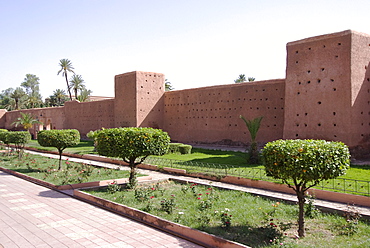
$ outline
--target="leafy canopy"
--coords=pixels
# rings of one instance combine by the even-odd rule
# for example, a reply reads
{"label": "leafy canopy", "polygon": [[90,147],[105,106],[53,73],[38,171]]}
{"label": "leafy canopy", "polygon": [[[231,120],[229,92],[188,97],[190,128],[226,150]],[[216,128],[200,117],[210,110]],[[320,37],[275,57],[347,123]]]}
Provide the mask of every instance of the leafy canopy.
{"label": "leafy canopy", "polygon": [[278,140],[273,142],[267,143],[262,152],[265,168],[267,175],[279,179],[287,180],[291,179],[316,185],[320,181],[335,178],[344,174],[348,168],[350,163],[350,156],[348,147],[340,142],[331,142],[323,140]]}
{"label": "leafy canopy", "polygon": [[130,127],[128,128],[116,128],[100,130],[98,133],[96,138],[98,143],[97,148],[99,154],[104,156],[113,157],[119,157],[128,163],[135,161],[136,158],[142,158],[142,162],[148,155],[162,155],[166,153],[169,145],[170,139],[167,133],[159,129],[147,128],[136,128]]}

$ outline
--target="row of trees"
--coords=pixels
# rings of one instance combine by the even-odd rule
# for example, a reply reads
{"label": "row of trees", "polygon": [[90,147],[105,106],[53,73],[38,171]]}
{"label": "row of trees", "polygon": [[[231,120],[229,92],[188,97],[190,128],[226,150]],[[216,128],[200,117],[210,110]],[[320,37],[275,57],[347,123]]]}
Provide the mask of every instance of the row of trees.
{"label": "row of trees", "polygon": [[[62,71],[62,76],[66,78],[67,86],[69,97],[68,97],[64,89],[57,89],[53,91],[53,94],[48,97],[43,102],[40,92],[40,78],[33,74],[27,74],[19,87],[5,89],[0,94],[0,107],[9,110],[14,110],[47,107],[60,106],[64,105],[65,101],[72,100],[71,89],[74,93],[74,98],[82,102],[87,101],[92,91],[87,89],[81,75],[76,75],[73,70],[74,69],[70,60],[66,59],[61,59],[58,65],[62,68],[58,72],[58,76]],[[68,80],[67,73],[69,72],[73,73],[72,77]]]}
{"label": "row of trees", "polygon": [[238,83],[249,82],[255,81],[255,78],[254,77],[250,77],[246,78],[245,74],[240,74],[238,78],[235,80],[234,79],[234,83]]}

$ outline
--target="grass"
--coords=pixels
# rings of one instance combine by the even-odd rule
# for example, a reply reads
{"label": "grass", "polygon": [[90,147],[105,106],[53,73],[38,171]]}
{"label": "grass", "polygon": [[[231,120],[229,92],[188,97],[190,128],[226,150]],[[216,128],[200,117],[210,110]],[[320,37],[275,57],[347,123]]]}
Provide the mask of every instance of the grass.
{"label": "grass", "polygon": [[[368,247],[370,243],[370,226],[368,222],[352,219],[348,222],[343,216],[321,213],[316,210],[313,218],[306,218],[306,238],[296,239],[297,226],[296,221],[298,213],[297,206],[276,202],[260,197],[256,197],[244,192],[219,189],[215,187],[190,184],[182,184],[169,181],[156,184],[145,184],[136,190],[125,190],[109,193],[107,187],[96,190],[88,190],[87,193],[148,212],[159,217],[219,236],[228,239],[254,247],[282,247],[281,243],[286,247]],[[355,210],[349,210],[350,213],[355,213]]]}
{"label": "grass", "polygon": [[97,167],[90,165],[68,161],[63,161],[62,170],[57,170],[59,162],[59,160],[47,157],[29,154],[24,154],[20,161],[17,156],[8,156],[3,154],[0,158],[0,166],[32,177],[46,181],[55,185],[75,184],[76,183],[89,182],[112,179],[127,178],[129,175],[129,171]]}
{"label": "grass", "polygon": [[[246,153],[239,152],[203,149],[199,148],[193,148],[191,154],[182,155],[180,154],[168,154],[161,156],[150,156],[148,160],[151,164],[155,165],[172,167],[181,169],[185,169],[189,172],[199,172],[218,177],[226,175],[230,175],[254,179],[276,182],[281,181],[266,176],[264,170],[264,166],[260,164],[247,164]],[[340,192],[350,193],[369,196],[370,190],[370,183],[368,182],[370,178],[370,165],[351,165],[350,169],[347,170],[346,174],[337,179],[325,181],[315,188]],[[80,154],[94,154],[93,141],[82,141],[78,146],[67,148],[65,152]],[[51,151],[56,151],[56,148],[49,148],[41,147],[35,139],[28,144],[28,146]],[[361,182],[345,181],[341,179],[350,179],[363,181],[367,182]],[[206,167],[202,167],[202,163],[208,163]]]}
{"label": "grass", "polygon": [[[96,154],[96,152],[94,152],[94,148],[93,141],[87,140],[89,141],[83,140],[81,140],[79,144],[77,146],[71,147],[66,148],[63,152],[75,154]],[[37,140],[32,140],[26,145],[29,147],[36,148],[40,150],[49,151],[56,151],[57,153],[57,149],[54,147],[46,147],[40,146]]]}

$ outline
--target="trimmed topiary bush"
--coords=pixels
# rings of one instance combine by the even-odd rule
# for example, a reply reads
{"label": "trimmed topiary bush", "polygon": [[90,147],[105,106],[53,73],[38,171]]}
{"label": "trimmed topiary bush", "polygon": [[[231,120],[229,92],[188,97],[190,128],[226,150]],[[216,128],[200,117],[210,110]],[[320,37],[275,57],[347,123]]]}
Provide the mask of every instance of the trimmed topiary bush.
{"label": "trimmed topiary bush", "polygon": [[169,146],[167,154],[168,153],[175,153],[179,152],[179,146],[183,144],[181,143],[170,143]]}
{"label": "trimmed topiary bush", "polygon": [[276,141],[267,143],[262,152],[266,174],[277,179],[282,179],[282,181],[295,191],[298,199],[299,209],[299,215],[298,222],[299,226],[298,233],[299,237],[304,237],[304,214],[305,192],[310,188],[316,185],[321,181],[335,178],[344,174],[349,167],[350,163],[350,155],[348,147],[344,144],[340,142],[331,142],[323,140],[278,140]]}
{"label": "trimmed topiary bush", "polygon": [[41,146],[48,147],[55,147],[58,149],[59,155],[59,168],[57,169],[61,170],[61,159],[62,153],[65,148],[75,146],[79,144],[80,142],[80,134],[78,130],[72,129],[65,129],[63,130],[43,130],[38,133],[38,139],[37,137],[38,142]]}
{"label": "trimmed topiary bush", "polygon": [[118,157],[130,165],[131,172],[130,170],[129,187],[136,187],[136,166],[144,161],[147,156],[152,155],[162,155],[166,153],[168,149],[170,138],[167,133],[159,129],[147,128],[132,128],[118,128],[106,129],[99,131],[96,139],[97,141],[97,150],[100,155],[111,157]]}
{"label": "trimmed topiary bush", "polygon": [[170,143],[169,146],[168,152],[166,153],[175,153],[186,154],[190,154],[193,146],[180,143]]}
{"label": "trimmed topiary bush", "polygon": [[178,146],[178,151],[179,149],[180,154],[190,154],[192,149],[192,146],[190,145],[182,144]]}
{"label": "trimmed topiary bush", "polygon": [[11,132],[5,132],[6,134],[6,142],[7,140],[8,144],[13,143],[15,146],[17,153],[18,151],[19,157],[20,158],[22,158],[24,150],[24,146],[31,140],[31,136],[29,132],[27,131],[13,131]]}

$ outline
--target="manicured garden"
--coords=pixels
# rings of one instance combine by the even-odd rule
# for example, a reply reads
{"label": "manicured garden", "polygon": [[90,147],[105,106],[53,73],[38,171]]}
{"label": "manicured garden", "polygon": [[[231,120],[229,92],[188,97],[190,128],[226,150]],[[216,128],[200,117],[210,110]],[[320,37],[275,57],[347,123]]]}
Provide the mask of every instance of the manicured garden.
{"label": "manicured garden", "polygon": [[20,159],[16,156],[3,153],[0,157],[0,166],[47,182],[57,185],[75,184],[77,183],[90,182],[113,179],[126,178],[129,176],[129,172],[125,170],[113,169],[97,167],[82,163],[78,163],[67,160],[62,162],[62,169],[58,170],[59,160],[48,157],[38,155],[26,154]]}
{"label": "manicured garden", "polygon": [[[247,154],[243,152],[213,150],[197,148],[193,148],[190,154],[171,153],[160,156],[150,156],[146,161],[154,165],[165,166],[181,169],[185,169],[190,172],[202,172],[209,175],[218,176],[231,175],[268,181],[281,182],[266,176],[263,165],[259,164],[247,164]],[[352,164],[345,174],[336,179],[327,180],[322,182],[315,188],[356,194],[368,196],[370,191],[369,178],[370,180],[370,165],[354,165]],[[78,146],[66,148],[65,152],[77,154],[94,154],[94,147],[92,141],[82,141]],[[57,149],[50,147],[41,147],[36,140],[28,142],[27,146],[50,151],[54,151]],[[346,181],[342,179],[359,180],[357,181]],[[351,192],[353,191],[360,191],[358,192]],[[206,166],[207,168],[201,167]]]}
{"label": "manicured garden", "polygon": [[165,219],[200,230],[234,241],[255,247],[368,247],[370,243],[370,226],[368,222],[361,221],[355,208],[349,206],[345,216],[322,213],[311,204],[307,204],[305,209],[306,219],[306,237],[298,239],[296,235],[297,229],[297,217],[298,211],[297,206],[269,200],[243,192],[219,189],[210,185],[198,185],[194,183],[178,183],[170,181],[165,181],[160,183],[142,184],[135,189],[125,189],[113,183],[107,187],[94,190],[88,190],[87,193],[147,212]]}

